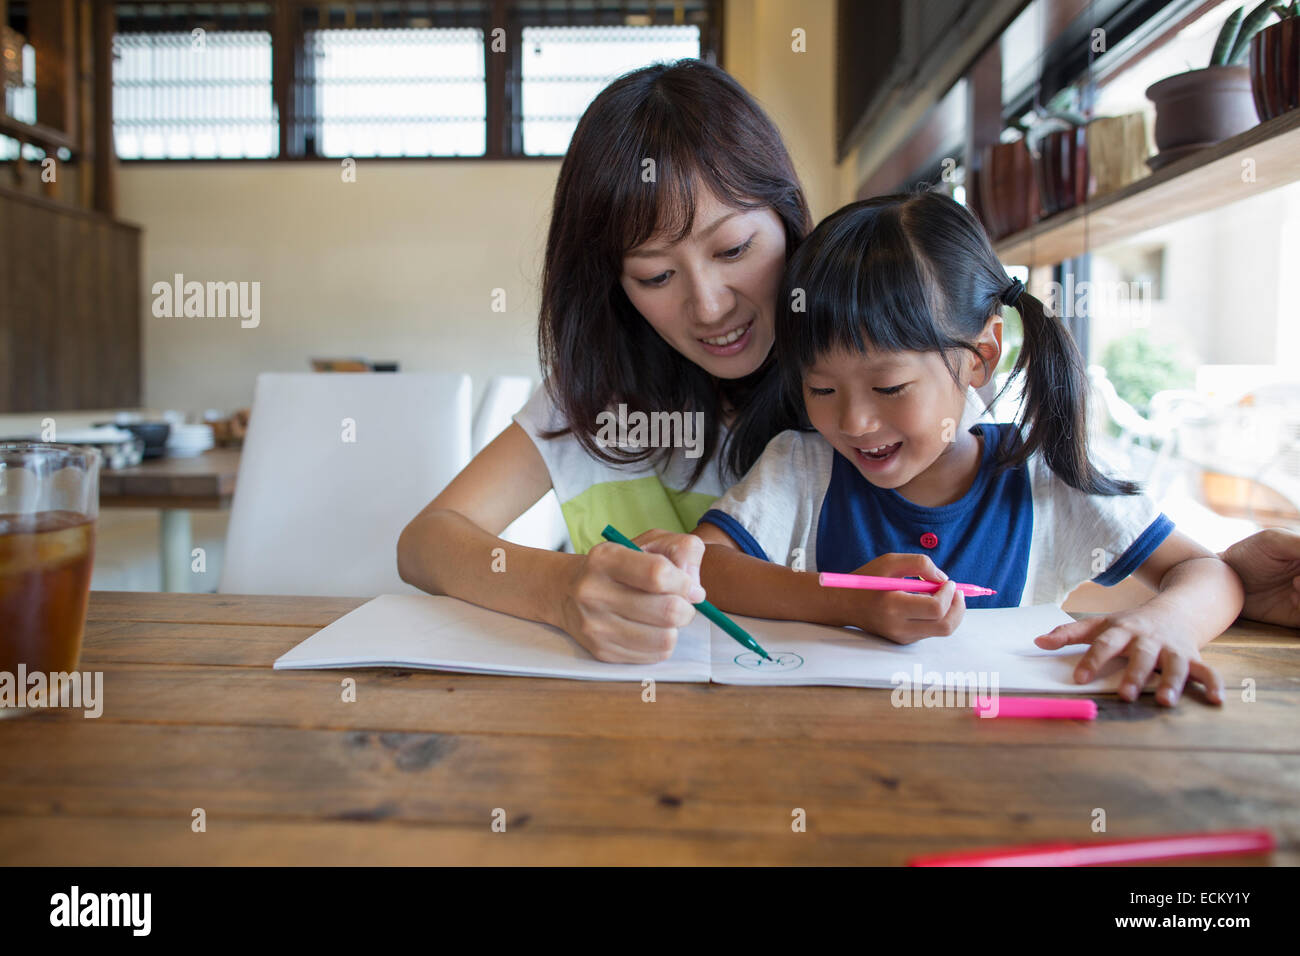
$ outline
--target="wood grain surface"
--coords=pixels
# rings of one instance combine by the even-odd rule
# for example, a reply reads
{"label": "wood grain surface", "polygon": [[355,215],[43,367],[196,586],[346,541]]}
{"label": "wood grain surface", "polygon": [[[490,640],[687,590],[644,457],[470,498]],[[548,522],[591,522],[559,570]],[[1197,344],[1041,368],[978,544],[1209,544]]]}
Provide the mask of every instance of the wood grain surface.
{"label": "wood grain surface", "polygon": [[[884,690],[658,684],[654,703],[643,702],[641,684],[464,675],[393,669],[275,672],[273,660],[360,600],[96,592],[90,606],[80,669],[103,672],[103,716],[93,720],[71,710],[35,711],[0,722],[0,862],[18,864],[900,864],[916,854],[1009,843],[1093,839],[1094,810],[1105,810],[1108,838],[1264,825],[1280,844],[1272,857],[1213,862],[1300,863],[1300,634],[1242,621],[1205,651],[1230,689],[1226,706],[1210,708],[1191,690],[1175,710],[1101,696],[1097,722],[979,720],[963,708],[897,709]],[[343,702],[342,681],[356,679],[356,702]],[[205,813],[206,832],[190,829],[196,807]],[[791,830],[795,810],[806,813],[806,833]],[[1243,680],[1254,682],[1255,702],[1242,701]],[[505,833],[491,829],[496,810],[504,811]]]}

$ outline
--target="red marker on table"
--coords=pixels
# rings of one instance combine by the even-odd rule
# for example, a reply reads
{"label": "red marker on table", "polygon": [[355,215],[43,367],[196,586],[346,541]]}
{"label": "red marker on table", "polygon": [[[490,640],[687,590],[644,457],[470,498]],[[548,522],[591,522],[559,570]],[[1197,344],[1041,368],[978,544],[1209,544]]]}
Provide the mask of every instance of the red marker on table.
{"label": "red marker on table", "polygon": [[908,861],[908,866],[961,866],[972,867],[1015,866],[1071,866],[1110,865],[1213,855],[1257,854],[1271,852],[1276,843],[1268,830],[1254,829],[1078,843],[1058,843],[986,848],[914,857]]}
{"label": "red marker on table", "polygon": [[[942,588],[943,583],[906,578],[884,577],[864,575],[823,572],[818,575],[821,586],[873,590],[889,590],[919,593],[934,593]],[[955,588],[968,597],[987,596],[997,594],[996,590],[972,584],[957,583]]]}

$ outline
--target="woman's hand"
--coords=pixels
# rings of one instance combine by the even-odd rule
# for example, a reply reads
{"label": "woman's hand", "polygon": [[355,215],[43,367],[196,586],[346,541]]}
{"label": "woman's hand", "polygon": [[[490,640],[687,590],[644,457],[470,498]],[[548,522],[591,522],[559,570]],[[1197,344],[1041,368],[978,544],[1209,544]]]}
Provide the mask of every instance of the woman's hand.
{"label": "woman's hand", "polygon": [[635,539],[643,553],[612,542],[601,542],[575,563],[562,598],[561,618],[565,630],[598,660],[617,663],[655,663],[669,658],[675,647],[678,629],[693,620],[695,603],[705,600],[705,593],[699,582],[699,568],[704,552],[704,543],[693,535],[651,530]]}
{"label": "woman's hand", "polygon": [[909,644],[927,637],[952,634],[962,620],[965,610],[964,596],[926,554],[890,553],[878,557],[852,573],[886,577],[919,577],[927,581],[943,582],[943,587],[933,594],[893,591],[846,590],[846,600],[851,606],[849,618],[843,622],[902,644]]}
{"label": "woman's hand", "polygon": [[1154,670],[1159,670],[1160,678],[1156,693],[1157,703],[1171,707],[1175,705],[1189,677],[1203,684],[1209,703],[1222,704],[1223,686],[1221,676],[1201,659],[1194,621],[1182,620],[1178,610],[1161,606],[1158,598],[1136,608],[1064,624],[1035,639],[1038,646],[1052,651],[1071,644],[1091,644],[1077,666],[1074,676],[1078,683],[1088,683],[1110,659],[1122,656],[1129,660],[1122,676],[1118,693],[1124,700],[1136,700]]}
{"label": "woman's hand", "polygon": [[1245,603],[1241,616],[1257,621],[1300,629],[1300,534],[1279,529],[1266,529],[1234,544],[1220,555],[1242,580],[1245,590]]}

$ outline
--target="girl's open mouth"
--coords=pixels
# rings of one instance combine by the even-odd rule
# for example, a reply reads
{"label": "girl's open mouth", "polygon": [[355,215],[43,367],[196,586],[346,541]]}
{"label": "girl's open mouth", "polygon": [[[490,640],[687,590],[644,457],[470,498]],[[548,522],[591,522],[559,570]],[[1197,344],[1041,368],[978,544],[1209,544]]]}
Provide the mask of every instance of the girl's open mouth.
{"label": "girl's open mouth", "polygon": [[869,449],[856,448],[855,452],[858,460],[864,468],[875,471],[884,469],[896,458],[902,444],[901,442]]}
{"label": "girl's open mouth", "polygon": [[744,349],[752,339],[753,319],[747,324],[721,336],[706,339],[702,338],[698,340],[706,350],[715,355],[723,356],[735,354]]}

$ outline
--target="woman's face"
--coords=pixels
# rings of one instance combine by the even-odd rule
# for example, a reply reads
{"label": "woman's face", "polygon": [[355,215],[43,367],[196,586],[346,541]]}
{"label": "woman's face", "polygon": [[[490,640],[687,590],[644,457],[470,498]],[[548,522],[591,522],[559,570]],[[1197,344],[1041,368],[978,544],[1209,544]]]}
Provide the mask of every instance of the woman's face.
{"label": "woman's face", "polygon": [[633,305],[670,346],[717,378],[737,379],[757,370],[773,345],[776,298],[786,260],[786,239],[782,221],[770,207],[743,209],[722,204],[709,191],[700,189],[691,233],[675,245],[656,235],[624,256],[620,283]]}

